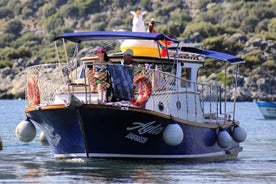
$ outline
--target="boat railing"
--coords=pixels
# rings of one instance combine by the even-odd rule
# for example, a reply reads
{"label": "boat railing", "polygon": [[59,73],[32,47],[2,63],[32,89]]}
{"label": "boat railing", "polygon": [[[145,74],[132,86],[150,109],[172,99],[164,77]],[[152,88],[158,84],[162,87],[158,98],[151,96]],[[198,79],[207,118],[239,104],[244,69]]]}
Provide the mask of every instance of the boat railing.
{"label": "boat railing", "polygon": [[30,67],[26,69],[27,75],[27,85],[25,90],[26,98],[26,107],[41,105],[53,104],[54,103],[55,95],[60,88],[61,86],[65,86],[69,81],[69,78],[66,78],[68,71],[65,64],[44,64],[40,65],[37,65]]}
{"label": "boat railing", "polygon": [[211,122],[216,122],[217,120],[221,120],[220,116],[223,117],[221,106],[221,87],[217,84],[207,84],[178,77],[177,78],[173,72],[165,72],[158,69],[146,69],[142,67],[139,70],[139,66],[137,70],[136,68],[135,76],[145,75],[152,84],[152,94],[150,99],[145,108],[152,110],[160,112],[167,115],[171,115],[178,118],[188,120],[204,121],[205,118],[215,120]]}
{"label": "boat railing", "polygon": [[[151,68],[138,65],[139,66],[134,67],[134,77],[143,75],[150,81],[151,87],[151,95],[145,107],[144,108],[180,118],[190,120],[199,119],[207,116],[215,119],[219,116],[221,111],[220,102],[220,86],[216,85],[205,84],[176,77],[173,73],[165,72],[158,69],[151,69]],[[62,103],[69,104],[72,96],[82,95],[82,103],[88,104],[96,102],[91,98],[97,98],[97,91],[92,91],[87,80],[88,76],[86,76],[84,72],[84,78],[76,78],[76,76],[80,76],[81,70],[81,65],[76,73],[65,64],[45,64],[43,65],[37,65],[27,69],[27,73],[26,104],[28,107],[33,106],[41,106]],[[123,105],[132,105],[130,101],[127,103],[123,103]],[[57,99],[57,95],[62,95],[62,98]]]}

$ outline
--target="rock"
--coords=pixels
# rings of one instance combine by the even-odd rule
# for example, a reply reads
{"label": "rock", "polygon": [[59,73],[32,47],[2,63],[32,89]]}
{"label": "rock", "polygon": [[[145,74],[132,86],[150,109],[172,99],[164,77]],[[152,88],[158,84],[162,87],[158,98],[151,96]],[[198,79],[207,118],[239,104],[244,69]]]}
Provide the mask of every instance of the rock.
{"label": "rock", "polygon": [[250,39],[248,42],[247,40],[246,47],[261,47],[262,45],[262,39],[261,38],[258,38],[254,39]]}
{"label": "rock", "polygon": [[7,67],[4,68],[0,70],[1,78],[5,78],[9,75],[13,75],[14,73],[14,72],[11,68]]}
{"label": "rock", "polygon": [[199,32],[195,32],[194,34],[190,35],[188,39],[190,41],[188,42],[195,43],[201,43],[204,38],[203,37]]}
{"label": "rock", "polygon": [[[246,78],[242,74],[238,75],[237,84],[237,101],[252,101],[255,99],[264,99],[269,100],[276,99],[276,78],[274,73],[274,75],[265,70],[260,66],[250,72]],[[7,67],[0,70],[0,99],[19,99],[17,98],[25,99],[26,75],[25,70],[26,66],[32,66],[40,63],[37,58],[29,61],[22,59],[17,59],[11,68]],[[224,86],[224,85],[216,81],[217,77],[217,74],[213,73],[208,76],[200,76],[198,79],[199,82],[206,83],[212,83],[213,85]],[[233,85],[227,87],[227,92],[226,96],[227,100],[233,99],[235,91]],[[227,68],[227,72],[231,75],[235,74],[236,67],[231,67],[231,66]],[[222,97],[224,101],[224,90],[222,87]],[[272,49],[276,45],[271,43],[270,43]],[[208,96],[205,98],[215,98],[212,96]]]}
{"label": "rock", "polygon": [[25,67],[30,67],[31,66],[38,65],[40,62],[38,58],[34,58],[36,59],[31,60],[26,63]]}
{"label": "rock", "polygon": [[19,72],[21,73],[17,74],[15,78],[12,82],[13,87],[12,88],[10,91],[10,93],[15,97],[13,98],[20,99],[18,98],[23,99],[25,98],[25,94],[26,80],[26,72]]}
{"label": "rock", "polygon": [[[237,87],[236,91],[235,88],[233,88],[230,90],[231,98],[229,99],[234,100],[235,95],[237,99],[235,100],[237,101],[252,101],[251,94],[251,93],[248,89],[240,87]],[[235,94],[236,92],[236,96]]]}
{"label": "rock", "polygon": [[246,43],[247,39],[248,41],[247,37],[239,33],[236,33],[232,35],[231,34],[230,39],[236,42]]}

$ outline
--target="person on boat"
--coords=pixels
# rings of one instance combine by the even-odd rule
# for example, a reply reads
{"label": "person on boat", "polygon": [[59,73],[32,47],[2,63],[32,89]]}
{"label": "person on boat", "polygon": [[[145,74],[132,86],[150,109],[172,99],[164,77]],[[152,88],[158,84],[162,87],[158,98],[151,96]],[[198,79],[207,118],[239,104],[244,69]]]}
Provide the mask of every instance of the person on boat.
{"label": "person on boat", "polygon": [[148,32],[151,33],[157,33],[157,32],[154,28],[155,23],[160,23],[158,22],[157,22],[152,18],[150,22],[148,24]]}
{"label": "person on boat", "polygon": [[123,60],[121,62],[122,65],[135,65],[136,64],[133,60],[133,50],[131,49],[127,49],[123,54]]}
{"label": "person on boat", "polygon": [[98,57],[98,61],[95,65],[94,67],[90,67],[90,73],[88,68],[87,76],[89,83],[89,84],[91,87],[91,91],[93,92],[97,91],[99,95],[99,102],[107,102],[107,91],[110,87],[110,83],[108,82],[108,78],[107,63],[110,60],[107,54],[107,49],[103,47],[99,47],[99,48],[94,51],[94,52]]}

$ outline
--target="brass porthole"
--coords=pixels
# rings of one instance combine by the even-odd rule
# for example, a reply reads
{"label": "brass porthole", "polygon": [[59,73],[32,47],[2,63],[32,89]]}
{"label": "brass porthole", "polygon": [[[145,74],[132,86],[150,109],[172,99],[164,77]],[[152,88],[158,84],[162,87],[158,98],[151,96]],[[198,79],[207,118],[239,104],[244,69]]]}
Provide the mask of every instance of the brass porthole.
{"label": "brass porthole", "polygon": [[163,102],[159,102],[158,105],[159,110],[162,111],[164,110],[164,106]]}
{"label": "brass porthole", "polygon": [[176,106],[179,111],[181,108],[181,102],[179,100],[176,102]]}

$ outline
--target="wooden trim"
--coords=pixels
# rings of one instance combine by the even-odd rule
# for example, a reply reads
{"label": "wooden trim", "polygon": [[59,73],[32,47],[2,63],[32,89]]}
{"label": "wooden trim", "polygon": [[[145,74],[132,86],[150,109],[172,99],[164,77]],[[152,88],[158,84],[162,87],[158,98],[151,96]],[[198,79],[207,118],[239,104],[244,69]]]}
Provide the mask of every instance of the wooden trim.
{"label": "wooden trim", "polygon": [[[114,105],[110,105],[92,104],[84,104],[83,106],[87,107],[85,108],[102,109],[106,109],[121,110],[125,109],[126,111],[130,111],[142,113],[151,115],[167,119],[173,121],[171,122],[175,121],[179,122],[183,124],[197,127],[208,128],[227,128],[240,123],[236,121],[235,122],[229,121],[225,123],[201,123],[193,122],[188,120],[184,120],[179,118],[174,117],[149,110],[136,108],[127,106],[123,106],[115,105],[115,102]],[[38,108],[34,107],[27,108],[24,113],[28,113],[32,111],[39,110],[48,110],[63,109],[70,108],[64,104],[56,104],[58,105],[54,105],[42,106]]]}

